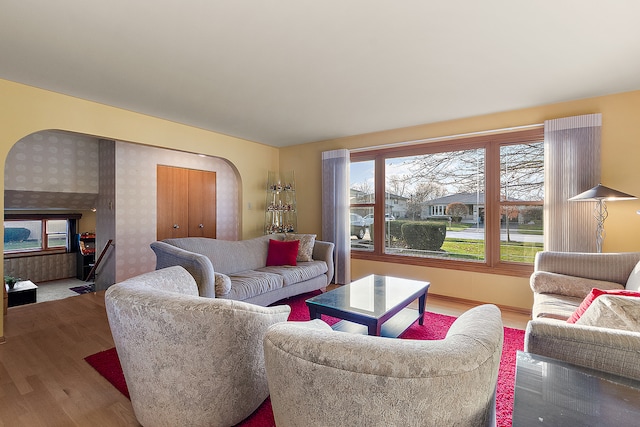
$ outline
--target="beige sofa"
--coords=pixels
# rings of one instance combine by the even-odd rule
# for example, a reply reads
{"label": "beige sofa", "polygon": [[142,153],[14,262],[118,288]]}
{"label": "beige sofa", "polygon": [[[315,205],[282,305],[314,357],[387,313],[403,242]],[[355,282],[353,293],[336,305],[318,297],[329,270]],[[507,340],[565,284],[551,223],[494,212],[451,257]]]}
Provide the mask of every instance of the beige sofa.
{"label": "beige sofa", "polygon": [[582,366],[640,380],[640,298],[608,295],[599,296],[574,325],[566,322],[593,288],[606,290],[617,289],[640,290],[640,253],[609,253],[599,254],[543,251],[537,254],[530,284],[534,294],[534,303],[532,309],[532,320],[528,323],[525,338],[525,351],[565,361]]}
{"label": "beige sofa", "polygon": [[265,306],[285,298],[312,291],[325,288],[333,278],[334,271],[333,254],[335,244],[316,240],[314,235],[289,235],[288,238],[300,238],[301,242],[306,241],[310,254],[309,261],[298,261],[296,266],[266,266],[270,239],[285,240],[285,234],[273,234],[252,239],[237,241],[229,241],[206,238],[184,238],[168,239],[150,244],[157,257],[156,270],[179,264],[191,273],[197,282],[200,296],[212,298],[221,298],[237,300]]}
{"label": "beige sofa", "polygon": [[302,323],[287,322],[271,326],[264,337],[265,364],[275,421],[278,426],[471,426],[476,427],[493,425],[495,421],[495,393],[504,335],[500,311],[495,305],[482,305],[465,312],[452,324],[444,340],[427,341],[383,338],[375,336],[358,335],[334,331],[320,320]]}

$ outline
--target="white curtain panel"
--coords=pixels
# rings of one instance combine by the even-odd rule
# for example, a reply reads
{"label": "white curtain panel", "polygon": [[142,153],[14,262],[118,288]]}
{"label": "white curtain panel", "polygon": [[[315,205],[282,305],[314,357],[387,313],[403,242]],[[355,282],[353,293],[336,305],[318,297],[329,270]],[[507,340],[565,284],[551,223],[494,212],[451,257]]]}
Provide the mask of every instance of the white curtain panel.
{"label": "white curtain panel", "polygon": [[595,236],[596,224],[593,214],[594,202],[567,201],[572,197],[597,185],[600,181],[601,113],[549,120],[544,122],[545,167],[544,234],[544,250],[572,252],[596,252],[596,241]]}
{"label": "white curtain panel", "polygon": [[351,282],[350,266],[349,199],[349,164],[350,155],[348,150],[344,149],[322,152],[322,239],[335,243],[334,255],[335,269],[334,283],[341,284],[347,284]]}

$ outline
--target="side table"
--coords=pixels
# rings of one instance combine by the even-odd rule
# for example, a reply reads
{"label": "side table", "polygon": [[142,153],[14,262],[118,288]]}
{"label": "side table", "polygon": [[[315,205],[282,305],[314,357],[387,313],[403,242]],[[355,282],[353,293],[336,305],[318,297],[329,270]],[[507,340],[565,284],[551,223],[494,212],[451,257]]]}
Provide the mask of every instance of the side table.
{"label": "side table", "polygon": [[7,287],[8,299],[8,307],[16,306],[33,303],[37,302],[37,286],[32,282],[28,280],[17,282],[16,283],[12,290]]}

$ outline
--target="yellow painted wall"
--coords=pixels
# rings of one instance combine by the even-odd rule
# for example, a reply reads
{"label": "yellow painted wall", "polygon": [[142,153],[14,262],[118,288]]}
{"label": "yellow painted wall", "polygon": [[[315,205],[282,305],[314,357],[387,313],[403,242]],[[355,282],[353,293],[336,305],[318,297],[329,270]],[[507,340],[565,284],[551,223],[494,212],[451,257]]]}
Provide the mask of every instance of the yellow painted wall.
{"label": "yellow painted wall", "polygon": [[[301,232],[321,233],[321,152],[339,148],[351,149],[419,139],[541,123],[547,119],[599,112],[603,113],[602,154],[602,181],[604,185],[640,196],[640,170],[636,164],[640,156],[640,91],[443,122],[288,147],[279,149],[232,137],[7,81],[0,79],[0,182],[4,187],[4,165],[8,151],[19,139],[36,131],[55,129],[77,132],[106,138],[211,155],[228,159],[238,169],[242,182],[242,237],[249,238],[262,234],[265,197],[264,188],[268,170],[296,171],[298,225]],[[532,302],[527,279],[467,272],[355,260],[352,266],[353,279],[372,273],[402,275],[431,281],[433,293],[529,309]],[[606,222],[607,235],[604,245],[604,252],[627,251],[640,251],[640,216],[635,213],[640,207],[640,201],[609,203],[609,217]],[[4,319],[0,316],[0,331],[4,331]]]}
{"label": "yellow painted wall", "polygon": [[[352,149],[415,140],[543,123],[544,120],[599,112],[603,115],[602,138],[602,184],[618,190],[640,196],[640,99],[640,91],[619,94],[455,120],[288,147],[280,149],[280,164],[281,170],[295,170],[297,187],[298,227],[303,232],[321,232],[321,152],[341,148]],[[416,279],[430,280],[432,284],[430,292],[437,294],[496,303],[502,305],[530,309],[533,298],[526,279],[504,276],[358,260],[352,260],[352,279],[371,274],[394,274]],[[609,218],[605,221],[606,237],[603,250],[607,252],[628,251],[640,251],[640,215],[635,214],[640,208],[640,201],[609,202]]]}
{"label": "yellow painted wall", "polygon": [[[266,180],[269,170],[279,170],[279,149],[261,144],[108,106],[23,85],[0,79],[0,183],[4,189],[4,166],[9,149],[19,140],[25,136],[38,131],[54,129],[76,132],[110,139],[144,144],[216,156],[229,160],[237,169],[241,179],[242,217],[242,238],[254,237],[263,234]],[[4,335],[4,317],[0,315],[0,338]],[[4,199],[0,197],[0,210],[4,210]]]}

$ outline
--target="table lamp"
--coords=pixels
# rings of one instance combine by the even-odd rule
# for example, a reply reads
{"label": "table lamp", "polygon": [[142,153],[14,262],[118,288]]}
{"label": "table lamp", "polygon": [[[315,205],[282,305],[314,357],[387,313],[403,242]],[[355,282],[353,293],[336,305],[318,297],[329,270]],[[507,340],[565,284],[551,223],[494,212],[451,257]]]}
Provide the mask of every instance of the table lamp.
{"label": "table lamp", "polygon": [[567,200],[574,201],[595,201],[597,202],[594,208],[594,217],[597,223],[596,232],[596,249],[598,253],[602,253],[602,245],[605,235],[604,222],[608,215],[605,201],[628,200],[638,199],[635,196],[618,191],[599,184],[598,185],[584,192],[570,198]]}

